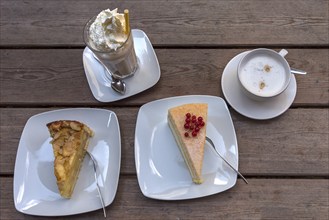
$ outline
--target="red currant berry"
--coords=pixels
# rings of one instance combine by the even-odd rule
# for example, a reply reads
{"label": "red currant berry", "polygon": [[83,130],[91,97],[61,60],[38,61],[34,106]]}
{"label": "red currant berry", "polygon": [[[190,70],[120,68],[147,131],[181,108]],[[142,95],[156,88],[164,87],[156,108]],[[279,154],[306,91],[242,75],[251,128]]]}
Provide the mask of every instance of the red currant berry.
{"label": "red currant berry", "polygon": [[193,137],[197,136],[197,132],[193,131],[192,134]]}
{"label": "red currant berry", "polygon": [[202,128],[205,124],[203,120],[200,124],[200,125]]}
{"label": "red currant berry", "polygon": [[192,119],[196,119],[196,116],[194,115],[193,114]]}
{"label": "red currant berry", "polygon": [[186,113],[186,117],[189,118],[191,117],[191,114],[190,113]]}
{"label": "red currant berry", "polygon": [[191,119],[190,118],[186,118],[185,121],[186,123],[190,123]]}
{"label": "red currant berry", "polygon": [[189,126],[190,130],[194,130],[195,126],[193,124]]}
{"label": "red currant berry", "polygon": [[195,131],[198,132],[200,131],[200,128],[199,127],[195,127]]}
{"label": "red currant berry", "polygon": [[185,129],[189,129],[190,126],[189,123],[186,123],[184,126]]}
{"label": "red currant berry", "polygon": [[198,121],[203,121],[203,119],[200,115],[198,118]]}
{"label": "red currant berry", "polygon": [[192,118],[192,123],[195,123],[196,121],[196,119],[194,118]]}
{"label": "red currant berry", "polygon": [[188,132],[185,132],[184,136],[185,134],[185,137],[187,137],[189,136]]}

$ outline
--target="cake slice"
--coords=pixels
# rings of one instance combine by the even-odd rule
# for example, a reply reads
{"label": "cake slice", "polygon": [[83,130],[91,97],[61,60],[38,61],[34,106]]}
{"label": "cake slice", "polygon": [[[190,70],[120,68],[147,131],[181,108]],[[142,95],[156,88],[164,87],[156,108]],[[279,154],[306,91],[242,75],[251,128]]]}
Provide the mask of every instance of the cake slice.
{"label": "cake slice", "polygon": [[51,142],[55,159],[54,162],[54,173],[56,177],[57,181],[58,188],[61,196],[65,198],[71,198],[80,170],[88,146],[89,140],[93,135],[93,131],[86,125],[82,123],[77,121],[67,120],[61,120],[48,123],[47,126],[51,137],[53,138]]}
{"label": "cake slice", "polygon": [[202,169],[204,154],[204,149],[206,134],[206,125],[208,113],[208,105],[204,103],[193,103],[189,104],[186,104],[172,108],[168,110],[168,121],[169,125],[177,143],[186,163],[194,183],[200,184],[203,182],[202,177]]}

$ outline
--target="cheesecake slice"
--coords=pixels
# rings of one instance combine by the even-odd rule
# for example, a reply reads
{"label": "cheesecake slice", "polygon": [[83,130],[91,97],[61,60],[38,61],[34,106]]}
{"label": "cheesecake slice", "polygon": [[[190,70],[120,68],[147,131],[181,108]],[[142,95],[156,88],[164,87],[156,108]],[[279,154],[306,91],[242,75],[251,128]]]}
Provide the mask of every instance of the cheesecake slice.
{"label": "cheesecake slice", "polygon": [[76,184],[82,163],[85,156],[89,141],[90,137],[92,137],[94,133],[88,126],[82,123],[77,121],[67,120],[60,120],[58,121],[51,122],[47,124],[47,126],[51,137],[53,138],[51,142],[55,159],[54,162],[54,173],[56,177],[57,181],[58,188],[61,196],[65,198],[71,198],[74,188]]}
{"label": "cheesecake slice", "polygon": [[168,110],[168,123],[169,125],[185,161],[191,175],[193,182],[199,184],[203,183],[202,174],[202,169],[204,154],[204,149],[206,134],[206,125],[208,114],[208,105],[204,103],[192,103],[190,104],[185,104],[180,106],[174,107]]}

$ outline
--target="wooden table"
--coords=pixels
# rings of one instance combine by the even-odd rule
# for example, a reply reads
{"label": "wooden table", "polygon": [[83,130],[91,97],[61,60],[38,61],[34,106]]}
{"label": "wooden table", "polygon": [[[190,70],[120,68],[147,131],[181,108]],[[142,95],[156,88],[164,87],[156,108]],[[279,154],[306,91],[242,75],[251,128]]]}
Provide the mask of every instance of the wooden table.
{"label": "wooden table", "polygon": [[[15,160],[20,137],[26,121],[35,114],[55,109],[82,107],[92,107],[112,110],[117,114],[120,124],[122,147],[122,155],[119,185],[114,202],[106,208],[108,219],[297,219],[328,219],[329,165],[329,126],[329,69],[328,0],[311,1],[307,0],[258,0],[168,1],[123,1],[5,0],[1,0],[1,12],[0,109],[1,113],[0,172],[1,187],[0,196],[0,219],[32,219],[37,218],[16,211],[13,199],[13,181]],[[176,201],[159,201],[144,197],[138,186],[134,157],[134,140],[137,112],[142,105],[153,100],[180,95],[212,95],[224,98],[220,82],[223,70],[232,57],[244,51],[261,47],[275,49],[285,48],[290,52],[286,57],[291,66],[308,71],[308,76],[296,76],[298,89],[293,105],[283,115],[270,120],[252,120],[241,115],[230,107],[239,147],[239,169],[249,180],[248,186],[239,177],[236,185],[228,191],[199,199]],[[84,47],[82,32],[85,22],[100,11],[108,8],[131,9],[131,27],[143,30],[149,37],[155,49],[161,68],[161,78],[155,86],[139,94],[117,102],[105,103],[98,102],[93,96],[87,82],[82,63],[82,54]],[[101,209],[89,213],[68,217],[72,219],[103,219]]]}

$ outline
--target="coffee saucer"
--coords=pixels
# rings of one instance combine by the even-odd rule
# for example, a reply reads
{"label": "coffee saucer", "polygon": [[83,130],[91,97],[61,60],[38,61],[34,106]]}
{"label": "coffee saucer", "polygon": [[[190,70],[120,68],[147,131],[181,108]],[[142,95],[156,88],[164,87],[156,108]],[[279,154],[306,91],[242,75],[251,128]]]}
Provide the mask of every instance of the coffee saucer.
{"label": "coffee saucer", "polygon": [[134,29],[133,28],[132,33],[134,40],[134,47],[138,61],[138,68],[133,76],[132,76],[123,80],[126,84],[126,93],[122,95],[112,90],[111,86],[111,82],[106,75],[104,67],[95,59],[91,50],[86,47],[83,52],[83,64],[88,83],[93,95],[98,101],[103,102],[111,102],[123,99],[132,96],[152,87],[159,81],[161,72],[157,57],[150,41],[145,33],[142,30]]}
{"label": "coffee saucer", "polygon": [[278,116],[285,112],[289,108],[293,102],[295,98],[297,90],[297,86],[295,76],[292,74],[290,82],[287,88],[284,92],[277,96],[269,100],[263,101],[256,101],[249,98],[245,95],[240,87],[237,76],[237,68],[239,63],[243,56],[247,54],[250,51],[246,51],[237,55],[229,61],[224,70],[222,75],[221,84],[223,93],[227,101],[231,106],[234,109],[241,114],[249,118],[261,120],[270,119]]}

